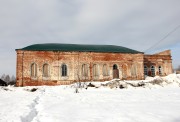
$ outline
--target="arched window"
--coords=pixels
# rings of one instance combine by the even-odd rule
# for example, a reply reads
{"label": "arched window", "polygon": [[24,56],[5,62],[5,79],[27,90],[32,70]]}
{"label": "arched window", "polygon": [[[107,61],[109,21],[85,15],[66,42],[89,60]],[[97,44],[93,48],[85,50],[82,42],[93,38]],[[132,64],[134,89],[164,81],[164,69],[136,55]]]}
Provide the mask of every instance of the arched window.
{"label": "arched window", "polygon": [[37,65],[38,64],[35,63],[31,64],[31,77],[35,77],[33,78],[37,77]]}
{"label": "arched window", "polygon": [[108,76],[109,75],[108,71],[108,67],[107,64],[104,64],[103,67],[103,74],[104,76]]}
{"label": "arched window", "polygon": [[82,67],[82,76],[83,76],[87,77],[88,75],[88,68],[87,64],[83,64]]}
{"label": "arched window", "polygon": [[144,75],[148,76],[148,70],[147,66],[144,66]]}
{"label": "arched window", "polygon": [[153,76],[154,78],[155,74],[155,67],[153,66],[151,66],[151,76]]}
{"label": "arched window", "polygon": [[99,65],[95,64],[93,66],[93,76],[99,76],[98,71],[98,66]]}
{"label": "arched window", "polygon": [[60,75],[64,76],[67,76],[67,65],[63,64],[61,67],[62,74]]}
{"label": "arched window", "polygon": [[115,63],[113,66],[113,80],[115,78],[119,78],[119,72],[118,67]]}
{"label": "arched window", "polygon": [[159,74],[161,77],[162,73],[162,67],[160,66],[158,68]]}
{"label": "arched window", "polygon": [[44,64],[43,67],[43,77],[49,77],[49,65],[48,64]]}
{"label": "arched window", "polygon": [[113,66],[113,70],[118,69],[117,65],[115,63]]}

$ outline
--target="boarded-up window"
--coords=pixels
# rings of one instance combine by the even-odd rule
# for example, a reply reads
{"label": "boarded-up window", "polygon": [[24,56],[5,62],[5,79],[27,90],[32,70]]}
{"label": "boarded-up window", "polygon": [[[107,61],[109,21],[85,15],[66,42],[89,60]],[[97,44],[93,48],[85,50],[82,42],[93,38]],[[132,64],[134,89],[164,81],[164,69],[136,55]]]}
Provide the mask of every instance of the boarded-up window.
{"label": "boarded-up window", "polygon": [[108,76],[109,75],[108,71],[108,67],[107,64],[104,64],[103,67],[103,74],[104,76]]}
{"label": "boarded-up window", "polygon": [[60,75],[64,76],[67,76],[67,67],[64,63],[61,68],[62,74]]}
{"label": "boarded-up window", "polygon": [[127,65],[122,65],[122,75],[123,79],[126,79],[127,78],[127,74],[128,70],[127,72],[128,68],[127,70]]}
{"label": "boarded-up window", "polygon": [[131,73],[132,77],[136,77],[137,76],[136,69],[136,65],[132,65],[131,69]]}
{"label": "boarded-up window", "polygon": [[162,67],[160,66],[158,67],[159,73],[159,75],[162,75]]}
{"label": "boarded-up window", "polygon": [[154,78],[155,74],[155,67],[153,66],[151,66],[151,76],[153,76]]}
{"label": "boarded-up window", "polygon": [[147,66],[144,66],[144,75],[148,76],[148,70]]}
{"label": "boarded-up window", "polygon": [[49,77],[49,65],[48,64],[44,64],[43,67],[43,77]]}
{"label": "boarded-up window", "polygon": [[82,76],[83,76],[87,77],[88,75],[88,65],[87,64],[83,64],[82,67]]}
{"label": "boarded-up window", "polygon": [[33,63],[31,66],[31,77],[35,77],[33,78],[37,77],[37,64]]}
{"label": "boarded-up window", "polygon": [[99,65],[95,64],[93,66],[93,76],[99,76],[98,70],[98,66]]}

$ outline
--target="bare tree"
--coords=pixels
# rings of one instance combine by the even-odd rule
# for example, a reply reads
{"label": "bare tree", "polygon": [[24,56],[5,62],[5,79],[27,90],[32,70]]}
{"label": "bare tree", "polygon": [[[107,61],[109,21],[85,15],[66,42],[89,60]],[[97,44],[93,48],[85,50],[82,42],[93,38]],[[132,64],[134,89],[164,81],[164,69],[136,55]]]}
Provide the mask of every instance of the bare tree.
{"label": "bare tree", "polygon": [[16,80],[15,76],[13,75],[12,75],[10,80],[11,82],[15,82]]}
{"label": "bare tree", "polygon": [[79,93],[79,89],[86,88],[87,86],[86,82],[84,82],[88,79],[84,78],[86,79],[83,79],[83,75],[82,72],[78,66],[77,77],[76,86],[75,93]]}
{"label": "bare tree", "polygon": [[79,72],[77,72],[77,80],[75,88],[76,86],[75,91],[75,93],[79,93],[79,90],[77,89],[81,88],[81,81]]}
{"label": "bare tree", "polygon": [[12,75],[9,83],[7,84],[10,85],[15,85],[16,81],[16,79],[14,75]]}
{"label": "bare tree", "polygon": [[10,75],[3,74],[0,79],[6,83],[6,85],[15,85],[16,79],[14,75],[13,74],[10,78]]}
{"label": "bare tree", "polygon": [[1,77],[2,80],[5,80],[6,75],[4,73]]}
{"label": "bare tree", "polygon": [[8,83],[10,82],[10,76],[8,75],[7,74],[4,80],[7,84]]}

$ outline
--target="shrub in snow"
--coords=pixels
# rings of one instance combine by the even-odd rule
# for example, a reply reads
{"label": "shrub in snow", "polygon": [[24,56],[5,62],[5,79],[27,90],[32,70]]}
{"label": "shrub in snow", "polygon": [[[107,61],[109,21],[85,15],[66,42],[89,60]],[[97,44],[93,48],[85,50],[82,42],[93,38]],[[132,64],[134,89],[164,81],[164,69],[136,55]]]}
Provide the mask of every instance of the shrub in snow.
{"label": "shrub in snow", "polygon": [[86,82],[77,82],[75,83],[70,86],[71,88],[75,88],[74,94],[75,93],[79,93],[79,89],[85,88],[86,90],[88,87],[88,86]]}
{"label": "shrub in snow", "polygon": [[85,82],[77,82],[73,84],[70,86],[73,88],[86,88],[87,87],[87,83]]}
{"label": "shrub in snow", "polygon": [[127,83],[123,81],[117,80],[113,80],[105,84],[102,84],[102,86],[106,86],[112,89],[113,88],[119,88],[124,89],[122,88],[127,88]]}
{"label": "shrub in snow", "polygon": [[133,83],[126,83],[129,85],[133,87],[142,87],[146,85],[144,84],[146,83],[142,82],[135,83],[137,82]]}

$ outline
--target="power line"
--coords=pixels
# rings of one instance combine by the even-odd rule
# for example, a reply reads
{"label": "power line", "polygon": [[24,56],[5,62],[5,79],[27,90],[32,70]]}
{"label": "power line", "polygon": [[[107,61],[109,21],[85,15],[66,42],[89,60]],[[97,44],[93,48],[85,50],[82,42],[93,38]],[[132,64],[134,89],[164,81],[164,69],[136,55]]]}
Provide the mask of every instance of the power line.
{"label": "power line", "polygon": [[180,25],[179,25],[171,31],[161,39],[156,43],[146,50],[143,52],[148,52],[150,50],[154,47],[156,46],[169,36],[178,29],[180,28]]}

